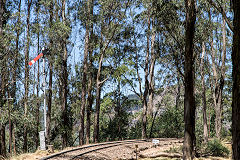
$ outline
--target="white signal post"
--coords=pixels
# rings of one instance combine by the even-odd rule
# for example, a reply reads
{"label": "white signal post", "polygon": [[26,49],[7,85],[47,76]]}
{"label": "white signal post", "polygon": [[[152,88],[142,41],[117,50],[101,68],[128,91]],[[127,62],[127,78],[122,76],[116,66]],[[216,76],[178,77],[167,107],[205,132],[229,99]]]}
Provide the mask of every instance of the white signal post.
{"label": "white signal post", "polygon": [[46,79],[45,70],[45,59],[43,56],[43,81],[44,95],[44,126],[45,136],[47,136],[47,127],[46,122],[47,124],[46,119],[46,81],[45,77]]}
{"label": "white signal post", "polygon": [[[45,138],[47,135],[47,126],[46,122],[47,124],[46,119],[46,81],[45,77],[46,79],[45,70],[45,58],[43,53],[40,53],[38,56],[31,61],[29,62],[29,66],[33,65],[37,60],[43,56],[43,82],[44,98],[44,108],[43,106],[44,113],[44,134],[42,134],[43,131],[40,131],[39,136],[40,134],[40,149],[42,150],[46,150],[45,139],[47,138]],[[42,52],[45,50],[43,47]]]}

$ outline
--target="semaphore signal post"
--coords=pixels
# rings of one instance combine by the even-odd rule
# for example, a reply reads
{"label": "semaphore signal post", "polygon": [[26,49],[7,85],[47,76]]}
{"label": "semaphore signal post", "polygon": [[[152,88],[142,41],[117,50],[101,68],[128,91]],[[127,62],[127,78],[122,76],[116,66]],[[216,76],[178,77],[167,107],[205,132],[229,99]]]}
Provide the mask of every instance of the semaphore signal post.
{"label": "semaphore signal post", "polygon": [[42,150],[46,150],[46,144],[45,142],[47,134],[46,113],[46,82],[45,65],[45,58],[48,53],[48,50],[44,48],[42,48],[42,53],[41,53],[31,61],[29,62],[29,66],[31,66],[42,57],[43,57],[43,82],[44,98],[44,108],[43,106],[44,114],[44,131],[40,131],[39,133],[40,139],[40,149]]}

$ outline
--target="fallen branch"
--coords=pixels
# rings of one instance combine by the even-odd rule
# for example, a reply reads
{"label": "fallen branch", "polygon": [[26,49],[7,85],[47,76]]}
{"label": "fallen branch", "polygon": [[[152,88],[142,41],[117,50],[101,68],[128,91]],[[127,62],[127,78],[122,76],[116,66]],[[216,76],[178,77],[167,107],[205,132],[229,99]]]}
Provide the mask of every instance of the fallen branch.
{"label": "fallen branch", "polygon": [[155,153],[157,154],[146,155],[140,154],[139,156],[142,158],[154,158],[161,157],[176,158],[180,158],[183,156],[181,154],[177,153],[170,153],[160,152]]}

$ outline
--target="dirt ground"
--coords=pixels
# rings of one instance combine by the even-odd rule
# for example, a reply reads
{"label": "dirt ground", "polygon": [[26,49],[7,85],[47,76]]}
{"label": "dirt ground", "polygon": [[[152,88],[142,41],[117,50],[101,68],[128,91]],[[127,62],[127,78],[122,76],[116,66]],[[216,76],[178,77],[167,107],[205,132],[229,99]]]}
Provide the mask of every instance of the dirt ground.
{"label": "dirt ground", "polygon": [[[103,149],[98,149],[102,147],[101,146],[95,147],[96,151],[88,153],[83,156],[74,159],[78,159],[97,160],[121,160],[126,159],[124,160],[137,159],[135,158],[142,160],[166,160],[170,159],[175,160],[180,160],[182,156],[182,149],[183,139],[167,138],[158,138],[159,142],[157,145],[153,145],[152,141],[150,140],[146,142],[136,143],[127,143],[120,145],[116,145],[116,146]],[[38,160],[41,158],[51,154],[53,154],[48,151],[37,151],[34,153],[24,154],[17,156],[11,158],[11,160]],[[207,157],[203,158],[196,158],[196,160],[230,160],[231,158],[225,159],[227,158],[215,157]],[[81,150],[83,151],[76,152],[76,151],[70,154],[70,156],[75,156],[82,153],[86,152],[88,150]],[[67,158],[55,158],[58,159],[68,159],[69,157]],[[229,145],[226,147],[231,147],[230,143],[225,145]],[[72,148],[68,148],[65,150],[67,150]],[[55,153],[58,151],[54,151]]]}

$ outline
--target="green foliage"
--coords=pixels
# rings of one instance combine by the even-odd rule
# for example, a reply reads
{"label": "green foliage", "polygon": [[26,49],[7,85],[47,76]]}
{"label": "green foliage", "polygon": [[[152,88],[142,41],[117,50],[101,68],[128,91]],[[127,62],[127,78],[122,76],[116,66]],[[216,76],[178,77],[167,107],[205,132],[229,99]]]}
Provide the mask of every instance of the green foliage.
{"label": "green foliage", "polygon": [[[127,109],[129,102],[125,100],[127,98],[123,96],[116,96],[117,91],[114,91],[106,96],[103,100],[103,103],[101,103],[101,110],[103,114],[100,118],[100,140],[103,141],[107,139],[112,140],[117,140],[126,139],[129,125],[129,121],[130,115],[131,114],[127,113]],[[119,99],[116,98],[121,98],[119,102]],[[117,103],[121,102],[120,103],[120,104]]]}
{"label": "green foliage", "polygon": [[141,130],[142,124],[141,126],[141,121],[137,121],[137,123],[129,129],[129,134],[128,132],[129,136],[128,135],[129,139],[140,139],[141,137]]}
{"label": "green foliage", "polygon": [[[175,107],[166,107],[165,110],[162,111],[160,115],[157,116],[153,127],[152,137],[170,138],[174,138],[183,137],[184,132],[183,115],[183,109],[179,108],[180,109],[176,109]],[[138,120],[133,127],[130,128],[129,133],[129,138],[135,138],[133,139],[141,138],[141,120]],[[147,128],[148,132],[146,133],[150,133],[151,126],[153,122],[153,117],[152,119],[149,115],[148,120],[148,124]],[[142,115],[140,114],[136,117],[140,117]]]}
{"label": "green foliage", "polygon": [[129,120],[128,119],[129,116],[128,113],[124,112],[122,112],[121,115],[115,115],[115,117],[111,120],[108,122],[107,127],[102,126],[101,130],[102,134],[101,139],[104,140],[108,139],[112,141],[113,140],[120,140],[125,139],[127,138],[128,124]]}
{"label": "green foliage", "polygon": [[184,128],[183,121],[183,109],[179,108],[180,109],[176,109],[175,106],[173,107],[170,106],[165,109],[156,120],[155,125],[153,132],[153,137],[162,137],[171,138],[182,137],[183,135]]}
{"label": "green foliage", "polygon": [[215,138],[216,139],[210,140],[207,144],[207,146],[205,150],[205,153],[212,156],[228,157],[230,152],[229,149],[222,144],[221,141]]}

